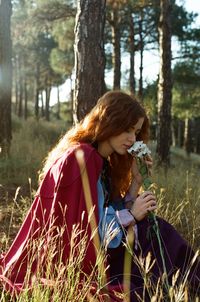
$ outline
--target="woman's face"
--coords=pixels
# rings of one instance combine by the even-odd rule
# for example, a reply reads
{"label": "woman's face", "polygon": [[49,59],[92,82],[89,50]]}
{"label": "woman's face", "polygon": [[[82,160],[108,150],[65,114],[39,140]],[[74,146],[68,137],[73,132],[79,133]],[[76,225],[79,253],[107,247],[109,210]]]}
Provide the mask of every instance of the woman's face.
{"label": "woman's face", "polygon": [[141,130],[144,120],[144,118],[140,118],[136,124],[132,127],[128,129],[120,134],[116,136],[111,137],[105,141],[99,143],[98,151],[103,157],[107,157],[113,153],[114,152],[118,153],[118,154],[122,155],[126,154],[127,150],[135,143],[137,135],[138,135]]}

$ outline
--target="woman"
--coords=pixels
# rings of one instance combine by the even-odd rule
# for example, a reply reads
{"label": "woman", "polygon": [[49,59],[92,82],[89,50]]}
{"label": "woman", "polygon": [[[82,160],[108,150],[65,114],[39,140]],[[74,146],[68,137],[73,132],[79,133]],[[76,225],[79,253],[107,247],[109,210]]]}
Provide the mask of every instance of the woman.
{"label": "woman", "polygon": [[[40,269],[40,279],[45,282],[47,267],[46,261],[50,247],[54,250],[52,261],[54,265],[59,261],[67,265],[71,254],[72,236],[75,224],[81,227],[81,233],[77,234],[80,244],[83,236],[87,234],[85,241],[86,248],[82,263],[82,271],[89,275],[96,262],[97,254],[101,244],[106,250],[110,288],[118,289],[122,288],[123,278],[126,230],[129,225],[134,227],[138,244],[133,247],[134,255],[139,257],[140,253],[145,257],[150,251],[155,259],[155,263],[152,269],[152,280],[156,282],[163,272],[161,258],[156,238],[147,239],[149,224],[147,217],[148,212],[156,210],[156,198],[152,192],[146,191],[138,195],[142,182],[142,178],[137,167],[135,160],[127,151],[136,140],[148,141],[149,129],[149,123],[145,111],[135,98],[119,91],[111,91],[102,96],[97,104],[83,120],[69,131],[65,135],[47,157],[43,170],[40,176],[41,183],[32,206],[20,230],[8,252],[1,259],[1,279],[6,288],[11,291],[20,292],[27,283],[32,284]],[[183,269],[185,261],[191,260],[191,254],[188,258],[188,251],[192,252],[186,243],[170,225],[163,220],[159,220],[165,250],[167,273],[171,276],[173,271],[178,268]],[[138,265],[133,261],[131,265],[131,300],[136,302],[136,296],[143,294],[143,282]],[[147,158],[147,165],[152,166],[151,158]],[[191,278],[193,283],[197,282],[195,278]],[[112,301],[118,301],[113,296]],[[124,226],[120,223],[125,220]],[[40,243],[34,244],[38,239]],[[149,301],[147,294],[145,300]],[[97,226],[98,232],[94,232]]]}

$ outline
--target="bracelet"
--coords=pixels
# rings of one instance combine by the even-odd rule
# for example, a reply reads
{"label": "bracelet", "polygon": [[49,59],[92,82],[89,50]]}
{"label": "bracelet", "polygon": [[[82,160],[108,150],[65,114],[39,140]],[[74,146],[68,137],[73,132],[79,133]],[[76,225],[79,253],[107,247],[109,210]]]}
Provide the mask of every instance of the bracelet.
{"label": "bracelet", "polygon": [[128,210],[129,212],[133,217],[136,223],[140,222],[135,218],[135,217],[130,209]]}

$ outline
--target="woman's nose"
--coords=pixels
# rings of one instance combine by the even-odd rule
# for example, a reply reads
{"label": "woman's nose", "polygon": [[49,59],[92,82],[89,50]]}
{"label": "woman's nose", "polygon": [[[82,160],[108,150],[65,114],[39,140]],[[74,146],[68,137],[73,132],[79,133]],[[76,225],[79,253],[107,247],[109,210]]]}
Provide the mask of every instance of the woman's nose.
{"label": "woman's nose", "polygon": [[136,140],[136,136],[135,133],[130,133],[129,137],[129,141],[132,145]]}

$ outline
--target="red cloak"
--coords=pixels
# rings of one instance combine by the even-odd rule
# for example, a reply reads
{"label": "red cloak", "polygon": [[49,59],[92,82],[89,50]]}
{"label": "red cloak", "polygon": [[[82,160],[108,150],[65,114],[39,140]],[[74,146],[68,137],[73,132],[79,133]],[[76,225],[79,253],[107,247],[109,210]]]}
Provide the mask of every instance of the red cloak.
{"label": "red cloak", "polygon": [[[88,177],[91,199],[94,206],[94,219],[98,220],[98,206],[97,183],[102,167],[102,158],[94,148],[87,144],[81,144],[70,148],[55,162],[46,174],[36,194],[36,196],[30,209],[15,239],[7,253],[1,257],[0,264],[0,279],[7,290],[18,293],[24,288],[27,275],[27,270],[30,269],[30,278],[28,282],[31,284],[32,276],[37,273],[38,261],[43,262],[45,267],[45,259],[50,238],[57,235],[59,227],[65,226],[62,238],[57,245],[59,249],[61,243],[62,255],[62,259],[66,264],[70,249],[70,241],[73,225],[81,223],[83,230],[87,231],[88,237],[88,247],[86,251],[83,265],[85,273],[90,273],[92,266],[95,262],[96,254],[93,240],[90,239],[91,233],[91,229],[87,227],[88,217],[81,175],[84,169],[86,169]],[[84,153],[84,164],[81,171],[76,155],[76,151],[81,148]],[[34,251],[34,255],[30,253],[32,240],[38,239],[43,238]],[[31,256],[33,261],[30,268],[28,267]],[[82,213],[85,212],[84,219]]]}

